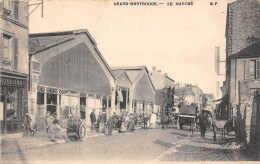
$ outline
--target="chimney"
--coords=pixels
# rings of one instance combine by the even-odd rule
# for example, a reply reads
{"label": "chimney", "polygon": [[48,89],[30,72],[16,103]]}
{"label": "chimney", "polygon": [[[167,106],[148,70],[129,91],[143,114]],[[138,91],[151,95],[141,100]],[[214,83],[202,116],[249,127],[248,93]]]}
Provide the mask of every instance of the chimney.
{"label": "chimney", "polygon": [[158,73],[161,73],[161,70],[157,70]]}
{"label": "chimney", "polygon": [[154,72],[156,72],[156,67],[154,65],[152,68],[153,73]]}

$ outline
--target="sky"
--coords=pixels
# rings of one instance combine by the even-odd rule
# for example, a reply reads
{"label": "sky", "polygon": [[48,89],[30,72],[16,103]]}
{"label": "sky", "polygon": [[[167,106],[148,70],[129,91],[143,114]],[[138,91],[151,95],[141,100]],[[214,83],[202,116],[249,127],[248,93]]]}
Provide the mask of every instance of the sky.
{"label": "sky", "polygon": [[[154,65],[158,69],[162,70],[162,73],[166,73],[177,82],[184,82],[198,85],[205,93],[211,93],[216,94],[216,81],[220,81],[220,87],[225,76],[217,76],[215,72],[215,46],[220,46],[221,60],[225,60],[225,34],[227,3],[232,1],[213,1],[219,3],[216,5],[210,5],[211,1],[205,0],[193,0],[193,6],[167,6],[166,2],[177,2],[173,0],[153,0],[153,2],[163,2],[165,5],[153,6],[114,6],[114,2],[119,2],[113,0],[44,0],[44,15],[42,19],[41,14],[41,7],[37,8],[29,17],[29,33],[39,33],[83,29],[87,29],[91,34],[97,43],[97,46],[110,67],[123,66],[137,66],[146,65],[150,71]],[[221,73],[224,73],[224,64],[221,62]],[[135,0],[122,0],[121,2],[129,2]],[[146,0],[141,0],[138,2],[151,2]],[[38,2],[40,1],[31,1],[30,3]],[[30,7],[30,12],[33,8],[34,7]]]}

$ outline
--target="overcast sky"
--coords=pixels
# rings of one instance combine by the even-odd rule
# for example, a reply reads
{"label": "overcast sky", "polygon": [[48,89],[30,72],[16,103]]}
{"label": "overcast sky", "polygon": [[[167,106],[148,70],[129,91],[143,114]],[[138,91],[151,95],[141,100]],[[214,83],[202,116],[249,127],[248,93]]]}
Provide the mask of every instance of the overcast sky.
{"label": "overcast sky", "polygon": [[[227,1],[219,1],[217,6],[211,6],[209,0],[197,0],[193,2],[194,6],[169,6],[165,5],[155,6],[114,6],[112,0],[91,0],[87,1],[79,0],[49,0],[44,2],[44,18],[40,17],[40,6],[35,12],[30,15],[30,33],[60,31],[82,29],[88,29],[91,34],[97,42],[98,47],[105,59],[111,67],[118,66],[133,66],[146,65],[150,71],[154,66],[171,76],[176,81],[196,84],[206,93],[216,93],[216,81],[222,81],[223,77],[217,76],[215,72],[215,46],[221,46],[221,60],[225,60],[225,33]],[[165,3],[172,1],[160,0]],[[30,6],[30,10],[34,9]]]}

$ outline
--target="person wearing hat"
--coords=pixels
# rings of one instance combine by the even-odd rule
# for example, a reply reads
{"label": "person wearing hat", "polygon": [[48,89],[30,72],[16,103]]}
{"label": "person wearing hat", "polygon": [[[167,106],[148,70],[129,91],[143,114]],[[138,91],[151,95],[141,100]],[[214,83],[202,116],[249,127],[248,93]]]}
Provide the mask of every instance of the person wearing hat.
{"label": "person wearing hat", "polygon": [[32,121],[32,120],[29,114],[29,112],[26,112],[24,116],[23,117],[23,125],[24,127],[23,132],[23,136],[29,136],[29,132],[31,128],[30,129],[30,125]]}

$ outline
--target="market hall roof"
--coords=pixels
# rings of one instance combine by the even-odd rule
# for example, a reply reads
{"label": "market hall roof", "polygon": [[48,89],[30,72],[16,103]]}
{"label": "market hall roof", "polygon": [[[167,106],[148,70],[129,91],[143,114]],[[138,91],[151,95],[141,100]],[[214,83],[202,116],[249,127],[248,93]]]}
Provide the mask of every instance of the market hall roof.
{"label": "market hall roof", "polygon": [[150,102],[154,103],[155,101],[155,89],[146,66],[133,66],[129,67],[112,67],[111,69],[116,72],[119,73],[120,71],[124,71],[128,76],[132,84],[133,94],[133,100],[138,100],[146,102]]}
{"label": "market hall roof", "polygon": [[29,55],[31,56],[36,54],[40,52],[50,48],[61,44],[68,41],[75,39],[76,35],[79,34],[85,33],[88,38],[94,47],[95,50],[101,59],[104,63],[107,68],[114,79],[116,79],[111,69],[105,60],[101,53],[97,47],[97,43],[96,42],[87,29],[82,29],[78,30],[74,30],[57,32],[43,33],[35,33],[29,34]]}
{"label": "market hall roof", "polygon": [[121,67],[111,67],[112,71],[116,74],[117,72],[121,72],[123,71],[127,74],[130,79],[131,83],[135,83],[142,74],[142,72],[144,69],[146,73],[153,88],[155,91],[154,85],[149,74],[149,72],[146,66],[123,66]]}
{"label": "market hall roof", "polygon": [[39,85],[47,86],[52,87],[68,90],[77,91],[85,93],[90,93],[105,96],[110,96],[112,92],[111,89],[116,79],[111,69],[106,62],[102,55],[98,49],[95,41],[92,37],[87,30],[74,30],[76,31],[54,32],[50,33],[34,34],[29,34],[30,56],[37,60],[41,63],[41,73],[39,77]]}
{"label": "market hall roof", "polygon": [[249,58],[259,58],[260,56],[260,41],[258,41],[249,46],[236,53],[229,56],[228,58],[230,59],[234,59]]}

